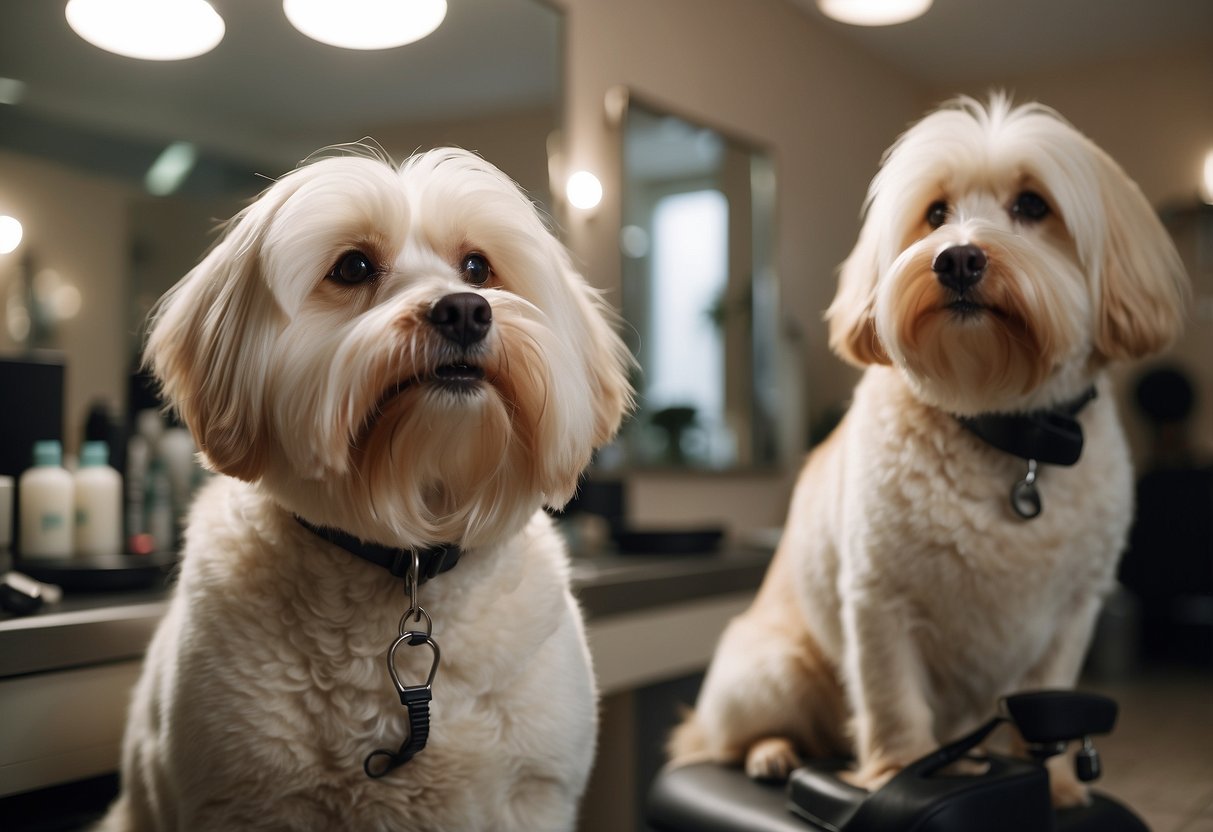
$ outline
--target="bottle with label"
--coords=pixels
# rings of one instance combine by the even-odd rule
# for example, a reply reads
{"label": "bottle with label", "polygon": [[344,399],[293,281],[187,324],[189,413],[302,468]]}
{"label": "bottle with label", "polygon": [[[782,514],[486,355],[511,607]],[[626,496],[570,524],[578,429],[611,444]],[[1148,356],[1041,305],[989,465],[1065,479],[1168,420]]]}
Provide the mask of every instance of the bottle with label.
{"label": "bottle with label", "polygon": [[106,442],[86,441],[81,450],[78,470],[74,474],[75,526],[75,552],[81,556],[111,555],[122,553],[122,479],[118,471],[109,465],[109,450]]}
{"label": "bottle with label", "polygon": [[73,555],[73,476],[62,466],[62,445],[54,439],[35,442],[33,451],[34,467],[26,470],[19,479],[20,530],[19,553],[23,556],[67,559]]}
{"label": "bottle with label", "polygon": [[12,568],[12,559],[11,550],[12,546],[13,514],[15,486],[13,478],[9,476],[0,475],[0,573],[6,572]]}
{"label": "bottle with label", "polygon": [[165,553],[174,551],[174,523],[172,511],[171,487],[164,461],[159,456],[153,456],[149,465],[146,476],[145,513],[148,534],[154,551]]}

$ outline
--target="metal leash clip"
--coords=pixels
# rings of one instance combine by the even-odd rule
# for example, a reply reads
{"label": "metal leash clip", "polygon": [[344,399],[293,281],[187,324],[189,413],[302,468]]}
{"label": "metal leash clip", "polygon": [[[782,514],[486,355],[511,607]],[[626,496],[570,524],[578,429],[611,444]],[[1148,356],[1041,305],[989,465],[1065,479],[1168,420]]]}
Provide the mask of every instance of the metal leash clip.
{"label": "metal leash clip", "polygon": [[[364,761],[364,770],[368,777],[377,779],[409,761],[424,748],[427,742],[430,726],[429,708],[432,697],[432,686],[440,661],[440,648],[432,636],[432,618],[417,602],[417,590],[420,566],[418,553],[414,551],[407,579],[406,591],[410,599],[410,605],[400,620],[397,637],[388,649],[386,658],[389,675],[403,705],[408,710],[409,734],[397,751],[378,749],[369,754]],[[411,647],[426,645],[433,651],[433,659],[425,683],[416,685],[406,685],[401,682],[395,661],[397,650],[403,645]],[[413,623],[420,623],[424,618],[425,631],[410,629],[410,617]]]}
{"label": "metal leash clip", "polygon": [[1038,463],[1035,459],[1029,459],[1027,473],[1023,479],[1015,483],[1011,490],[1010,501],[1013,509],[1022,519],[1033,519],[1042,512],[1042,503],[1039,491],[1036,485]]}

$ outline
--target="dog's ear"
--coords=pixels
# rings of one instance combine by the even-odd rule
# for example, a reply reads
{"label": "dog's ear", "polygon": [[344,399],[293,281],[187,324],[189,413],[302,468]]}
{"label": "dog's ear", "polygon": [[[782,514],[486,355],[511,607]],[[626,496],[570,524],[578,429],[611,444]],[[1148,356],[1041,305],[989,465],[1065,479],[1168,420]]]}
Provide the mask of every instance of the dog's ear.
{"label": "dog's ear", "polygon": [[855,247],[840,268],[837,292],[825,315],[829,328],[829,345],[834,352],[849,363],[861,367],[873,364],[891,364],[890,360],[879,339],[876,329],[874,315],[875,292],[880,269],[878,257],[877,233],[870,217],[861,230]]}
{"label": "dog's ear", "polygon": [[265,461],[264,390],[269,341],[282,315],[260,270],[260,252],[266,224],[278,202],[272,190],[232,219],[224,234],[203,260],[161,299],[154,310],[143,361],[158,378],[167,399],[187,425],[210,469],[251,482],[260,475]]}
{"label": "dog's ear", "polygon": [[544,471],[542,487],[549,507],[560,508],[572,498],[580,476],[590,459],[590,452],[609,443],[618,431],[623,419],[634,407],[634,393],[629,376],[637,363],[616,331],[619,315],[569,264],[567,253],[560,249],[559,257],[573,303],[571,322],[578,353],[589,385],[589,422],[569,434],[578,437],[570,447],[571,453],[559,454]]}
{"label": "dog's ear", "polygon": [[594,290],[577,277],[584,290],[586,326],[585,335],[587,342],[591,383],[593,388],[594,406],[593,448],[599,448],[611,441],[618,431],[622,421],[634,405],[634,396],[629,377],[636,361],[616,331],[618,316]]}
{"label": "dog's ear", "polygon": [[1109,156],[1096,148],[1096,162],[1107,226],[1107,234],[1102,255],[1095,340],[1095,350],[1108,360],[1136,359],[1166,349],[1180,333],[1191,289],[1184,267],[1173,243],[1157,215],[1137,186]]}

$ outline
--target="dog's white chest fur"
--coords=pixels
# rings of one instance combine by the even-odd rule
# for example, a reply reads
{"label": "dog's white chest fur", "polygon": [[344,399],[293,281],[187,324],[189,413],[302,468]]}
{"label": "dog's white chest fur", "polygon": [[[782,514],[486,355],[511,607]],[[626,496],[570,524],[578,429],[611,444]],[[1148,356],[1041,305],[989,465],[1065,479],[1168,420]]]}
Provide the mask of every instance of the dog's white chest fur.
{"label": "dog's white chest fur", "polygon": [[[456,568],[421,586],[420,601],[432,617],[443,657],[435,680],[430,743],[418,756],[379,781],[364,775],[362,761],[374,748],[396,748],[408,732],[405,713],[388,678],[384,657],[408,602],[402,581],[313,537],[253,486],[222,477],[210,485],[195,506],[182,571],[172,606],[150,649],[149,663],[160,671],[144,675],[133,702],[126,764],[135,784],[151,774],[141,801],[155,817],[155,828],[175,828],[174,818],[191,818],[191,828],[257,828],[256,807],[274,807],[275,828],[322,829],[338,817],[351,829],[399,829],[405,817],[414,829],[562,829],[571,824],[572,799],[582,789],[594,743],[593,682],[579,619],[566,587],[568,564],[547,516],[540,514],[512,541],[467,553]],[[431,653],[404,650],[397,664],[402,680],[424,681]]]}
{"label": "dog's white chest fur", "polygon": [[[801,537],[787,548],[800,565],[804,611],[827,654],[840,665],[845,662],[841,596],[894,617],[908,633],[923,662],[940,736],[949,736],[965,722],[979,718],[993,697],[1016,689],[1049,648],[1061,621],[1083,612],[1110,585],[1131,517],[1131,473],[1126,445],[1107,390],[1081,414],[1088,449],[1074,467],[1042,466],[1038,481],[1045,506],[1042,515],[1027,521],[1010,509],[1009,489],[1027,470],[1023,461],[982,444],[948,415],[917,401],[892,368],[872,367],[858,387],[847,427],[821,464],[836,465],[841,482],[836,506],[812,493],[800,494],[791,509],[818,515],[818,522],[790,529]],[[803,482],[802,491],[820,490],[821,482]]]}

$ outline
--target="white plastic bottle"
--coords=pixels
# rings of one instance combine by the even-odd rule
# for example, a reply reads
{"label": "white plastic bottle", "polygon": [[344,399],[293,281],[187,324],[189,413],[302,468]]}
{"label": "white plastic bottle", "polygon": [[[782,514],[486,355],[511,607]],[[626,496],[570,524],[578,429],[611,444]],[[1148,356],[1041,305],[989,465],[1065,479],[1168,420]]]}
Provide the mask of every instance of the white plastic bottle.
{"label": "white plastic bottle", "polygon": [[20,529],[19,551],[22,556],[68,559],[73,555],[73,476],[61,466],[62,448],[60,442],[53,440],[36,441],[33,449],[34,467],[26,470],[19,479]]}
{"label": "white plastic bottle", "polygon": [[163,432],[159,440],[157,451],[164,464],[166,474],[171,490],[171,506],[173,527],[177,528],[189,505],[198,469],[195,444],[188,430],[178,425],[170,424]]}
{"label": "white plastic bottle", "polygon": [[82,446],[78,468],[74,475],[75,524],[75,551],[78,556],[112,555],[122,553],[122,478],[118,471],[109,465],[109,450],[106,442],[90,441]]}

